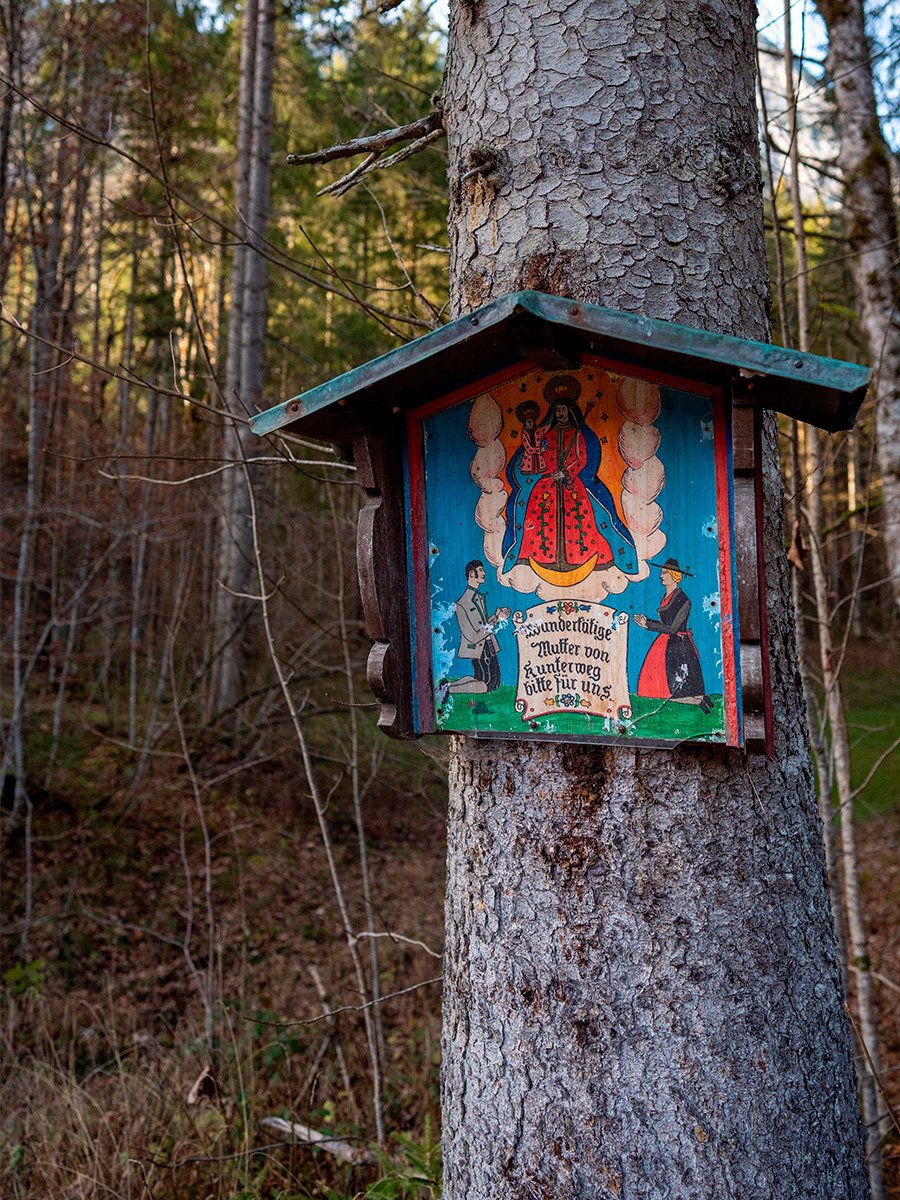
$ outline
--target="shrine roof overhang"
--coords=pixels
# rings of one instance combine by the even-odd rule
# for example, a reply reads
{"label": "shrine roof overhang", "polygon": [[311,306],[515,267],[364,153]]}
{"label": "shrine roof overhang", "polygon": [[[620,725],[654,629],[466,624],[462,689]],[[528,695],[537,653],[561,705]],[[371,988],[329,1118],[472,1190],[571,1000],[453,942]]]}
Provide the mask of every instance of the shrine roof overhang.
{"label": "shrine roof overhang", "polygon": [[354,432],[370,426],[382,414],[406,411],[520,361],[526,366],[535,363],[547,369],[563,369],[575,365],[578,355],[585,352],[730,389],[735,403],[771,409],[830,431],[852,428],[872,375],[870,368],[773,345],[699,329],[533,291],[523,291],[505,296],[304,393],[253,416],[249,422],[254,433],[294,432],[346,444]]}

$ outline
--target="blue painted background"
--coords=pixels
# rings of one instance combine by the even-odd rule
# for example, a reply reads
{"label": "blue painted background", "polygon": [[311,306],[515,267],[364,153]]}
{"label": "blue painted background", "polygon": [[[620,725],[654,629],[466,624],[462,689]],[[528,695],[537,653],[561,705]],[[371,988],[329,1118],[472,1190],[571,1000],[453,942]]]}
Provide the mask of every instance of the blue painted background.
{"label": "blue painted background", "polygon": [[[663,510],[662,528],[668,539],[656,562],[673,557],[693,576],[682,579],[681,588],[692,602],[690,626],[699,653],[707,692],[723,692],[720,627],[715,473],[711,399],[690,393],[661,387],[662,412],[656,423],[662,437],[658,455],[666,470],[665,485],[657,500]],[[429,543],[429,556],[432,614],[434,678],[462,676],[471,673],[471,664],[455,656],[459,636],[453,606],[466,587],[465,564],[475,558],[484,562],[488,581],[483,585],[489,613],[500,607],[525,609],[539,602],[536,594],[525,595],[497,583],[496,570],[484,559],[483,532],[475,521],[474,509],[481,493],[469,470],[476,448],[466,432],[470,405],[468,401],[429,418],[425,424],[426,507]],[[643,613],[655,620],[663,592],[657,568],[652,568],[649,578],[605,599],[607,606],[632,614]],[[640,667],[655,635],[633,625],[629,633],[628,677],[630,690],[635,691]],[[497,631],[502,683],[515,686],[517,666],[515,641],[509,622]]]}

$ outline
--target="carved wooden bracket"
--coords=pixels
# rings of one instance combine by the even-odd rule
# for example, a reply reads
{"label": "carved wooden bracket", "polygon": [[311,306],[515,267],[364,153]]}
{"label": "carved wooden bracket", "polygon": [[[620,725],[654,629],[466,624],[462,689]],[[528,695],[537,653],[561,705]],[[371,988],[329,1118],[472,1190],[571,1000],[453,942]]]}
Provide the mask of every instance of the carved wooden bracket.
{"label": "carved wooden bracket", "polygon": [[353,447],[359,482],[367,496],[359,517],[357,543],[359,581],[366,631],[374,643],[367,660],[368,683],[381,706],[378,726],[388,735],[400,738],[413,737],[413,689],[409,655],[410,631],[405,532],[403,466],[403,420],[385,421],[378,432],[371,431],[354,436]]}

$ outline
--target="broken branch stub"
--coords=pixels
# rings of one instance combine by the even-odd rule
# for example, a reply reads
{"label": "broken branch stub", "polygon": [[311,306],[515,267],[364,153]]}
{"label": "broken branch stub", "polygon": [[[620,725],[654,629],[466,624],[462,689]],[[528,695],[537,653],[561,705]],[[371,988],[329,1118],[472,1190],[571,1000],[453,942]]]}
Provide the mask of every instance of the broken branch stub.
{"label": "broken branch stub", "polygon": [[304,165],[324,163],[361,154],[379,154],[400,142],[423,139],[437,130],[443,130],[443,117],[441,108],[435,108],[429,114],[409,124],[358,138],[320,150],[301,154],[288,154],[285,161],[289,165]]}
{"label": "broken branch stub", "polygon": [[372,154],[361,164],[342,178],[319,190],[318,195],[327,195],[342,196],[358,183],[366,176],[376,171],[387,169],[424,149],[429,145],[446,135],[441,127],[409,144],[385,159],[379,159],[378,154]]}

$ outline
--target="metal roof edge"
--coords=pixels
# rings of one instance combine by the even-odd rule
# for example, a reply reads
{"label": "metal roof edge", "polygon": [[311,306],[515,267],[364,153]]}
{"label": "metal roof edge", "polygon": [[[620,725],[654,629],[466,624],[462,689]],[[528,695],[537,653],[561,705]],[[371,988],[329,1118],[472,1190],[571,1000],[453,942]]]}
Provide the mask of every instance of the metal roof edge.
{"label": "metal roof edge", "polygon": [[521,311],[553,326],[564,327],[626,346],[647,349],[718,368],[720,373],[743,373],[838,393],[847,397],[846,412],[854,414],[872,375],[872,368],[713,331],[695,329],[684,325],[531,290],[508,294],[453,321],[250,418],[250,430],[261,437],[325,408],[410,367],[446,353],[477,331],[503,324]]}
{"label": "metal roof edge", "polygon": [[[664,320],[535,292],[514,293],[521,306],[552,323],[589,329],[596,334],[705,361],[806,383],[817,382],[811,377],[827,373],[831,376],[825,385],[850,394],[868,383],[872,374],[871,368],[802,351],[719,332],[695,328]],[[641,343],[631,335],[631,331],[642,330],[644,337]]]}

